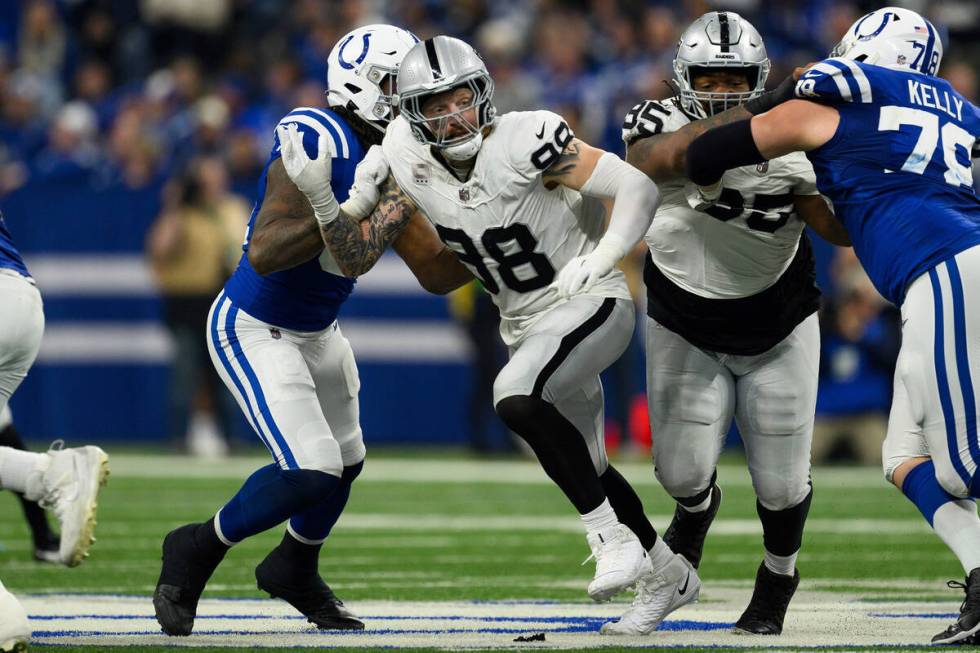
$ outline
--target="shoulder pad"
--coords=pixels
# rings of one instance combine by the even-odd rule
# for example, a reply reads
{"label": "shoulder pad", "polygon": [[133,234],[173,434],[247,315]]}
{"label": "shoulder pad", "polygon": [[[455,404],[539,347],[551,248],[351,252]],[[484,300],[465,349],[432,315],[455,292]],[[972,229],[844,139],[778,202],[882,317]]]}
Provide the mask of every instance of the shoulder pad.
{"label": "shoulder pad", "polygon": [[[349,159],[351,148],[346,125],[342,123],[342,119],[324,109],[305,107],[298,107],[282,118],[277,125],[295,124],[298,131],[303,135],[303,144],[307,154],[312,160],[320,156],[317,151],[320,136],[325,136],[333,141],[334,158]],[[279,156],[280,146],[277,133],[274,137],[273,156]]]}
{"label": "shoulder pad", "polygon": [[622,129],[622,139],[627,146],[639,139],[665,132],[671,132],[676,130],[689,122],[689,120],[671,98],[666,100],[646,100],[635,105],[625,116]]}
{"label": "shoulder pad", "polygon": [[502,135],[507,139],[508,153],[513,167],[524,176],[530,177],[540,173],[548,168],[558,160],[560,154],[573,139],[574,135],[567,123],[561,116],[552,112],[543,111],[515,112],[506,114],[501,121]]}
{"label": "shoulder pad", "polygon": [[797,97],[832,104],[845,102],[852,103],[871,103],[873,98],[872,89],[864,70],[857,62],[840,58],[830,58],[817,63],[807,70],[796,84],[795,93]]}

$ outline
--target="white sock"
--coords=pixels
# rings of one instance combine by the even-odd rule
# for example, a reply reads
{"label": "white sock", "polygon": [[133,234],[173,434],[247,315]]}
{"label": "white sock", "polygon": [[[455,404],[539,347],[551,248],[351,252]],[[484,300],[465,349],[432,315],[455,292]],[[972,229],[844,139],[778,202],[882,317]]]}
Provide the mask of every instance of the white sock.
{"label": "white sock", "polygon": [[588,534],[600,533],[609,529],[620,523],[607,498],[598,507],[591,511],[580,516],[586,528]]}
{"label": "white sock", "polygon": [[697,513],[706,511],[709,507],[711,502],[711,492],[709,492],[706,498],[700,503],[693,506],[689,506],[679,502],[676,504],[688,512],[693,513]]}
{"label": "white sock", "polygon": [[765,566],[774,574],[793,577],[795,573],[795,565],[798,555],[798,551],[788,556],[779,556],[765,550]]}
{"label": "white sock", "polygon": [[652,566],[654,570],[659,569],[673,560],[674,554],[672,550],[667,546],[662,537],[658,536],[654,545],[649,551]]}
{"label": "white sock", "polygon": [[980,517],[978,517],[976,501],[971,500],[949,501],[938,508],[933,517],[933,529],[954,553],[961,563],[966,574],[980,566]]}
{"label": "white sock", "polygon": [[23,494],[29,501],[37,501],[42,497],[43,493],[41,478],[50,463],[50,456],[43,454],[18,450],[8,447],[0,447],[0,487]]}

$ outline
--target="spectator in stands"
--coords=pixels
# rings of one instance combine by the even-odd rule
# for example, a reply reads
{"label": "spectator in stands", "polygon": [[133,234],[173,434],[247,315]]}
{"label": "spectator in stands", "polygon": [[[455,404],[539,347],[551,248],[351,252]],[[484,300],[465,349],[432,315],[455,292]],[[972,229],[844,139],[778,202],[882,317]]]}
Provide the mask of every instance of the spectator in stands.
{"label": "spectator in stands", "polygon": [[832,300],[824,307],[821,323],[821,361],[812,449],[812,462],[817,463],[826,461],[844,448],[850,457],[864,464],[879,465],[892,393],[892,381],[900,343],[901,326],[898,310],[887,304],[876,291],[851,250],[839,249],[833,270],[836,289]]}
{"label": "spectator in stands", "polygon": [[175,442],[185,442],[192,453],[222,455],[227,449],[229,411],[225,410],[225,393],[210,361],[205,338],[208,311],[213,300],[240,256],[249,210],[245,201],[229,192],[227,173],[223,163],[218,157],[203,157],[193,160],[183,178],[167,187],[163,212],[151,229],[147,241],[147,251],[163,301],[164,321],[172,336],[175,345],[169,399],[170,432]]}

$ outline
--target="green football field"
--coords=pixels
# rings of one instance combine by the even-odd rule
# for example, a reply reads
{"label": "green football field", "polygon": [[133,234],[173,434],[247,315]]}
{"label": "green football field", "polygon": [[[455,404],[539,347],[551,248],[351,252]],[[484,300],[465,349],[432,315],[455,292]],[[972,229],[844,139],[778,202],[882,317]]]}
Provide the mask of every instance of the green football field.
{"label": "green football field", "polygon": [[[160,542],[167,531],[180,524],[208,518],[265,458],[237,458],[211,463],[166,456],[113,455],[110,448],[112,475],[100,501],[96,544],[89,559],[75,570],[34,563],[18,503],[7,493],[0,493],[0,579],[23,600],[30,614],[38,651],[93,651],[119,646],[138,651],[163,651],[174,645],[202,647],[196,650],[280,650],[305,647],[439,649],[517,649],[557,647],[565,650],[628,647],[745,649],[777,646],[781,649],[917,649],[955,616],[963,593],[945,588],[945,580],[963,577],[958,564],[909,503],[872,468],[815,468],[815,493],[799,565],[803,581],[782,638],[732,637],[727,630],[748,600],[762,549],[754,498],[746,470],[735,457],[718,470],[725,500],[707,543],[700,574],[704,584],[700,603],[677,611],[655,635],[626,641],[597,636],[598,625],[627,608],[629,595],[603,606],[591,602],[584,591],[594,567],[580,564],[589,554],[577,515],[531,460],[482,460],[424,453],[371,454],[345,513],[321,555],[321,575],[367,624],[365,633],[341,635],[313,631],[282,602],[268,600],[255,588],[253,568],[282,536],[279,528],[235,546],[211,580],[193,637],[168,640],[158,633],[149,598],[158,575]],[[635,460],[616,465],[637,487],[658,531],[668,524],[673,505],[655,482],[650,464]],[[545,644],[524,644],[514,639],[542,631]]]}

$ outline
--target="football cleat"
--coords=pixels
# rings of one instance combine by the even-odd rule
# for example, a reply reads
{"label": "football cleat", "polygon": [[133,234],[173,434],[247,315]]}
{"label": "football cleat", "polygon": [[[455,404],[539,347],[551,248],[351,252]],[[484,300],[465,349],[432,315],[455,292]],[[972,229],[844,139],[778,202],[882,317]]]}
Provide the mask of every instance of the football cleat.
{"label": "football cleat", "polygon": [[0,653],[20,653],[27,650],[31,632],[26,612],[19,601],[0,583]]}
{"label": "football cleat", "polygon": [[637,582],[637,592],[631,606],[618,621],[604,623],[599,631],[606,635],[647,635],[654,632],[666,616],[681,607],[698,600],[701,584],[698,574],[688,561],[682,556],[675,554],[667,564],[646,574]]}
{"label": "football cleat", "polygon": [[165,634],[173,636],[187,636],[192,632],[198,603],[207,582],[224,556],[226,549],[217,554],[202,551],[195,542],[195,530],[207,524],[187,524],[172,531],[164,538],[161,573],[153,595],[153,603],[157,620]]}
{"label": "football cleat", "polygon": [[34,547],[33,554],[34,561],[57,564],[61,564],[60,545],[59,541],[43,543]]}
{"label": "football cleat", "polygon": [[258,588],[266,592],[273,598],[283,599],[306,617],[308,621],[320,629],[363,630],[365,626],[343,603],[315,571],[311,573],[298,573],[277,547],[256,567],[255,574]]}
{"label": "football cleat", "polygon": [[633,532],[624,524],[619,524],[601,533],[591,533],[586,537],[593,554],[585,562],[594,558],[596,562],[596,569],[594,577],[588,588],[588,594],[594,601],[604,601],[632,586],[645,574],[651,570],[649,555]]}
{"label": "football cleat", "polygon": [[690,512],[680,505],[676,506],[674,515],[671,522],[663,536],[664,541],[672,551],[684,556],[696,570],[699,567],[706,535],[719,509],[722,497],[721,488],[716,484],[712,487],[709,507],[703,512]]}
{"label": "football cleat", "polygon": [[734,626],[733,633],[741,634],[779,635],[782,631],[784,619],[789,604],[800,582],[799,570],[795,570],[792,577],[776,574],[770,571],[763,561],[758,569],[753,594],[749,604]]}
{"label": "football cleat", "polygon": [[94,539],[93,535],[96,522],[97,499],[100,489],[105,486],[109,474],[108,457],[103,450],[95,446],[62,449],[63,442],[57,441],[47,453],[51,462],[42,477],[43,494],[39,502],[42,507],[52,509],[60,523],[61,537],[59,547],[60,562],[70,567],[76,566],[87,556]]}
{"label": "football cleat", "polygon": [[978,638],[977,634],[980,630],[980,568],[974,568],[966,578],[964,584],[954,580],[947,583],[948,587],[963,589],[967,596],[961,605],[959,618],[945,630],[932,638],[931,643],[936,644],[969,643],[975,642]]}

